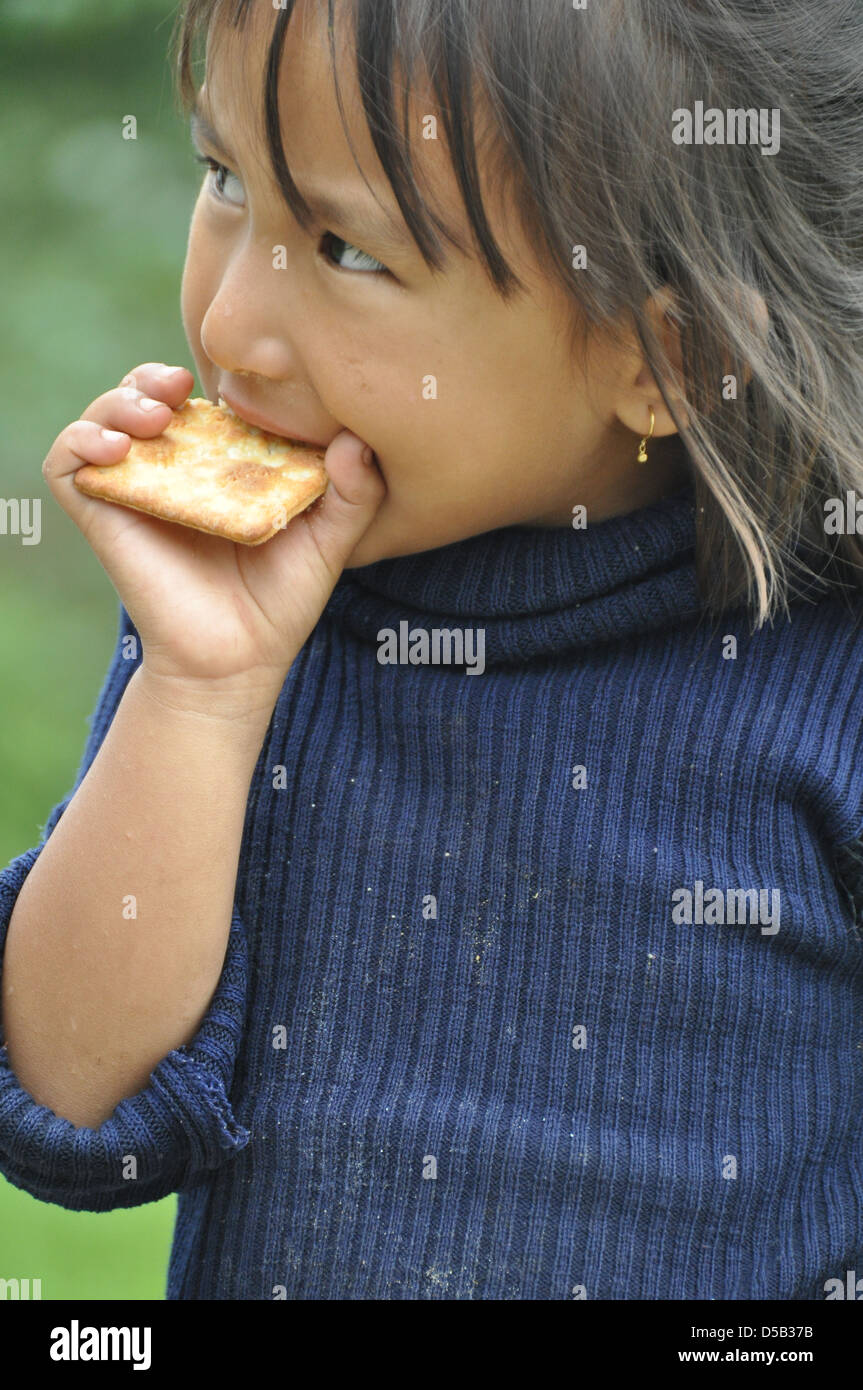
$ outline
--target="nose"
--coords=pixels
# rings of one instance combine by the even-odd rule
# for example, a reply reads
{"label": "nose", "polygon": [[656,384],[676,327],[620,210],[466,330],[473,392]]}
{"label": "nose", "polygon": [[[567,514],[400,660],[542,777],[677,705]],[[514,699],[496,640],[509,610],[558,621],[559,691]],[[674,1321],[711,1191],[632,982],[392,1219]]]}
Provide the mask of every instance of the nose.
{"label": "nose", "polygon": [[[277,381],[301,379],[301,366],[296,349],[283,327],[292,320],[287,272],[274,269],[271,254],[249,243],[235,253],[223,268],[219,284],[203,318],[200,331],[202,349],[212,363],[235,376],[261,377]],[[274,277],[280,277],[278,287],[273,284]]]}

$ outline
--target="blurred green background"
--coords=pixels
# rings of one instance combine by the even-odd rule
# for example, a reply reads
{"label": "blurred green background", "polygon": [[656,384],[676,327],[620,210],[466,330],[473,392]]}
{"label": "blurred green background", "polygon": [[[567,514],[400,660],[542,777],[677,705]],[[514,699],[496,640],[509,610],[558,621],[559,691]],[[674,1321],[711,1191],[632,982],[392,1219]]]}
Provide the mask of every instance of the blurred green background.
{"label": "blurred green background", "polygon": [[[51,807],[70,791],[84,749],[87,727],[115,642],[119,600],[78,530],[54,502],[41,477],[41,463],[56,434],[90,402],[143,360],[192,365],[180,318],[179,293],[188,224],[200,174],[175,102],[168,50],[177,4],[164,0],[3,0],[0,4],[0,150],[4,212],[0,225],[5,329],[0,339],[3,438],[1,495],[42,499],[42,543],[25,547],[18,536],[0,535],[0,751],[3,791],[0,801],[0,863],[36,844]],[[0,1178],[0,1278],[42,1278],[42,1299],[162,1299],[177,1198],[108,1214],[74,1213],[34,1199]],[[137,118],[137,140],[122,139],[123,117]]]}

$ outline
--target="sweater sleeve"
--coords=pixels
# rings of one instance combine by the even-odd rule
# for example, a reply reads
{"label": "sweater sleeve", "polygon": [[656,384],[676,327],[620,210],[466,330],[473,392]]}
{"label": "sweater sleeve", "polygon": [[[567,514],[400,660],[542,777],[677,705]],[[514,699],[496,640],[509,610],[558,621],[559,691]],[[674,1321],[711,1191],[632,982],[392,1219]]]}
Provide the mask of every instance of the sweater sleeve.
{"label": "sweater sleeve", "polygon": [[[0,1021],[0,1170],[11,1183],[46,1201],[74,1210],[102,1211],[145,1204],[183,1188],[227,1160],[248,1143],[251,1134],[235,1120],[228,1097],[243,1031],[248,982],[247,942],[243,923],[234,911],[221,978],[195,1039],[165,1056],[151,1074],[148,1085],[136,1095],[123,1099],[98,1129],[80,1128],[36,1102],[18,1081],[10,1065]],[[141,641],[125,609],[121,606],[118,640],[111,665],[90,723],[89,737],[72,792],[50,812],[39,845],[14,859],[0,875],[0,980],[8,926],[20,888],[96,756],[132,674],[140,662]]]}

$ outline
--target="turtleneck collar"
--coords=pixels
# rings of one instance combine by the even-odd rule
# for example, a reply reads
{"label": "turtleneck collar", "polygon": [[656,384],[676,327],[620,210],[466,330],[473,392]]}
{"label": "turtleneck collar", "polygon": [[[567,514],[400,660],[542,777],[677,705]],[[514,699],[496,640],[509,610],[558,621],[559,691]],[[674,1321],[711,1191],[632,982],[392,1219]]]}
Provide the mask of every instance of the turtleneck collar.
{"label": "turtleneck collar", "polygon": [[702,613],[695,577],[695,493],[690,486],[642,509],[587,526],[586,530],[514,527],[488,532],[442,548],[345,571],[332,595],[326,614],[355,635],[377,645],[379,632],[407,620],[413,628],[484,627],[487,665],[519,663],[674,626]]}

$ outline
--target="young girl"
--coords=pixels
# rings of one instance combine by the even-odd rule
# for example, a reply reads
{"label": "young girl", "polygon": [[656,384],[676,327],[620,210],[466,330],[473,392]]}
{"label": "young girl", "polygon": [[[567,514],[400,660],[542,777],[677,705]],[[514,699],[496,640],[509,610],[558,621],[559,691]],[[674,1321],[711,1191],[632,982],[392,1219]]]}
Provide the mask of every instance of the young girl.
{"label": "young girl", "polygon": [[858,5],[834,3],[829,27],[807,0],[759,9],[741,0],[494,0],[189,0],[180,30],[179,67],[205,177],[191,227],[181,309],[202,390],[254,424],[327,447],[328,495],[268,544],[251,549],[81,495],[72,481],[82,462],[109,465],[164,429],[195,383],[185,367],[139,366],[60,434],[43,467],[50,489],[98,555],[121,598],[118,640],[72,796],[51,811],[42,840],[2,874],[3,1050],[0,1054],[0,1170],[42,1200],[96,1212],[180,1194],[169,1299],[821,1299],[863,1263],[860,1030],[863,795],[859,490],[863,410],[859,55],[863,26]]}

